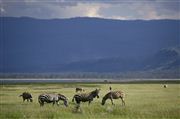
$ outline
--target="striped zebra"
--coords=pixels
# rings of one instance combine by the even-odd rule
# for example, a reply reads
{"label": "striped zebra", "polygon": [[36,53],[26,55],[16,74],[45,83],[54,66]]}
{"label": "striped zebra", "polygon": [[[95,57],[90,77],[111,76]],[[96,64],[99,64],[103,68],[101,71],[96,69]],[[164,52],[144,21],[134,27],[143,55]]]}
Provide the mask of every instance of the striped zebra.
{"label": "striped zebra", "polygon": [[23,98],[23,103],[26,99],[28,103],[29,101],[32,102],[33,102],[32,95],[28,92],[24,92],[20,95],[18,96]]}
{"label": "striped zebra", "polygon": [[87,93],[75,94],[72,100],[73,103],[75,98],[76,103],[79,104],[81,103],[79,102],[87,102],[88,101],[90,105],[91,101],[93,101],[93,98],[97,97],[98,98],[99,98],[99,94],[98,96],[100,89],[97,89],[89,93]]}
{"label": "striped zebra", "polygon": [[85,91],[83,88],[77,87],[76,90],[76,92],[81,91],[79,92]]}
{"label": "striped zebra", "polygon": [[64,95],[60,94],[50,94],[47,93],[39,95],[38,100],[38,101],[41,107],[42,106],[43,106],[45,102],[48,103],[53,103],[54,106],[55,102],[59,107],[59,100],[62,100],[63,101],[65,106],[67,107],[68,105],[68,101],[66,100],[68,100]]}
{"label": "striped zebra", "polygon": [[119,97],[122,101],[122,105],[125,105],[125,99],[124,101],[125,94],[121,91],[111,91],[105,95],[102,100],[102,103],[100,104],[104,105],[107,99],[110,99],[112,103],[112,105],[114,105],[113,100],[114,99],[119,99]]}

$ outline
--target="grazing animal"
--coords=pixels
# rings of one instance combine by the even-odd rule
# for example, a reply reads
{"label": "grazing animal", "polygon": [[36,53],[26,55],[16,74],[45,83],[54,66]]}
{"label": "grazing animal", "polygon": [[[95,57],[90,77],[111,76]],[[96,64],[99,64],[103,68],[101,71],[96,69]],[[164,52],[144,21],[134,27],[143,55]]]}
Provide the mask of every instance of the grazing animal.
{"label": "grazing animal", "polygon": [[164,88],[167,88],[168,86],[169,85],[164,85]]}
{"label": "grazing animal", "polygon": [[26,92],[22,93],[19,97],[22,97],[23,99],[23,103],[26,99],[28,103],[29,101],[32,102],[33,102],[32,95],[30,93]]}
{"label": "grazing animal", "polygon": [[75,94],[72,100],[73,103],[75,98],[76,103],[79,104],[81,103],[79,102],[87,102],[88,101],[90,105],[91,101],[93,101],[93,98],[97,97],[98,98],[99,98],[99,94],[98,96],[100,89],[97,89],[89,93],[87,93]]}
{"label": "grazing animal", "polygon": [[119,99],[119,97],[122,101],[122,105],[125,105],[125,99],[124,101],[125,94],[121,91],[112,91],[108,93],[103,97],[102,102],[101,104],[104,105],[107,99],[110,99],[112,103],[112,105],[114,105],[113,100],[114,99]]}
{"label": "grazing animal", "polygon": [[77,87],[76,90],[76,92],[81,91],[79,92],[85,91],[83,88]]}
{"label": "grazing animal", "polygon": [[66,100],[68,100],[64,95],[60,94],[50,94],[47,93],[39,95],[38,100],[38,101],[41,107],[42,106],[43,106],[45,102],[48,103],[53,103],[54,106],[55,102],[59,107],[59,100],[62,100],[63,101],[65,106],[67,107],[68,105],[68,101]]}
{"label": "grazing animal", "polygon": [[110,92],[112,89],[111,85],[109,88]]}

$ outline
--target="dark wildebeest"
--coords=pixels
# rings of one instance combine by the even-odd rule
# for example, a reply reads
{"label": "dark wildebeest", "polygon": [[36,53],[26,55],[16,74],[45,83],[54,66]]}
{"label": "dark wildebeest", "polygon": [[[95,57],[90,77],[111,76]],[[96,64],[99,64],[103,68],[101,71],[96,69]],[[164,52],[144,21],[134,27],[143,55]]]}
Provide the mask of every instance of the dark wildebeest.
{"label": "dark wildebeest", "polygon": [[90,105],[91,101],[93,101],[93,98],[97,97],[98,98],[99,98],[99,94],[98,96],[100,89],[97,89],[89,93],[87,93],[75,94],[72,100],[73,103],[75,98],[76,103],[79,104],[81,103],[79,102],[87,102],[88,101]]}
{"label": "dark wildebeest", "polygon": [[23,103],[26,99],[28,103],[30,99],[30,102],[33,102],[32,95],[30,93],[26,92],[25,92],[23,93],[18,97],[21,97],[21,95],[23,99]]}
{"label": "dark wildebeest", "polygon": [[164,85],[164,88],[167,88],[168,86],[169,85]]}
{"label": "dark wildebeest", "polygon": [[65,106],[67,107],[68,105],[68,101],[66,100],[68,100],[64,95],[60,94],[50,94],[47,93],[39,95],[38,100],[38,101],[41,107],[42,106],[43,106],[45,102],[48,103],[53,103],[54,106],[55,102],[59,107],[59,100],[62,100],[63,101]]}
{"label": "dark wildebeest", "polygon": [[119,99],[119,97],[122,101],[122,105],[125,105],[125,99],[124,101],[125,94],[121,91],[112,91],[108,93],[103,97],[102,102],[101,104],[104,105],[107,99],[110,99],[112,103],[112,105],[114,105],[113,100],[114,99]]}
{"label": "dark wildebeest", "polygon": [[109,88],[110,92],[112,89],[111,85]]}
{"label": "dark wildebeest", "polygon": [[76,90],[76,92],[81,91],[79,92],[85,91],[83,88],[77,87]]}

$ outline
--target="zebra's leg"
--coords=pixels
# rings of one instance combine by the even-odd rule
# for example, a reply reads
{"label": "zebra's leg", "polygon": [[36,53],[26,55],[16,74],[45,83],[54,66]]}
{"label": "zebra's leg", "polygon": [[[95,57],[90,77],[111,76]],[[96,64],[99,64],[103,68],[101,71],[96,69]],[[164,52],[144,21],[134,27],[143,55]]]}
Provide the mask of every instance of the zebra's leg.
{"label": "zebra's leg", "polygon": [[125,105],[125,101],[123,97],[122,99],[124,107]]}
{"label": "zebra's leg", "polygon": [[93,100],[93,98],[91,99],[89,99],[89,106],[90,104]]}
{"label": "zebra's leg", "polygon": [[44,100],[40,100],[39,98],[39,101],[40,107],[44,106]]}
{"label": "zebra's leg", "polygon": [[59,106],[59,101],[56,102],[57,106]]}
{"label": "zebra's leg", "polygon": [[79,103],[78,108],[80,111],[81,113],[82,111],[82,110],[80,106],[80,105]]}
{"label": "zebra's leg", "polygon": [[44,106],[44,102],[43,100],[40,104],[41,107]]}
{"label": "zebra's leg", "polygon": [[90,99],[88,105],[90,105],[91,101]]}
{"label": "zebra's leg", "polygon": [[113,103],[113,99],[111,98],[110,98],[112,105],[116,105]]}
{"label": "zebra's leg", "polygon": [[123,97],[120,97],[120,98],[122,102],[122,106],[125,106],[125,101]]}
{"label": "zebra's leg", "polygon": [[112,95],[110,98],[112,105],[114,105]]}
{"label": "zebra's leg", "polygon": [[81,102],[80,101],[78,98],[75,98],[75,100],[77,104]]}
{"label": "zebra's leg", "polygon": [[80,100],[75,107],[76,111],[76,112],[80,109],[81,112],[80,104]]}
{"label": "zebra's leg", "polygon": [[57,102],[53,101],[53,107],[54,105],[54,104]]}

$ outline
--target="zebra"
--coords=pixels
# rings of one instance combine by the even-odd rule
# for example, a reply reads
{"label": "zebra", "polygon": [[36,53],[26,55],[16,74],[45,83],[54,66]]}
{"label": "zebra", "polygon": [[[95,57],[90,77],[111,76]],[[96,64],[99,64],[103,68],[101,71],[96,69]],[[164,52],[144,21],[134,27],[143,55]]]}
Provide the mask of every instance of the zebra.
{"label": "zebra", "polygon": [[20,95],[18,96],[23,98],[23,103],[26,99],[28,103],[30,99],[30,102],[33,102],[32,95],[28,92],[24,92]]}
{"label": "zebra", "polygon": [[50,94],[47,93],[39,95],[38,100],[38,101],[40,105],[40,106],[44,106],[45,101],[47,103],[53,103],[54,106],[55,102],[59,107],[59,100],[62,100],[63,101],[65,106],[68,107],[68,100],[64,95],[60,94]]}
{"label": "zebra", "polygon": [[125,94],[121,91],[111,91],[105,95],[102,100],[102,103],[100,104],[104,105],[107,99],[110,99],[112,103],[112,105],[114,105],[113,100],[114,99],[119,99],[119,97],[122,101],[122,105],[126,106],[125,105],[125,99],[124,101]]}
{"label": "zebra", "polygon": [[73,103],[75,98],[76,103],[79,104],[82,102],[87,102],[88,101],[90,105],[91,101],[93,101],[93,98],[97,97],[98,98],[99,98],[99,94],[98,96],[100,89],[97,89],[89,93],[87,93],[75,94],[72,100]]}
{"label": "zebra", "polygon": [[76,92],[81,91],[79,92],[85,91],[83,88],[77,87],[76,90]]}

